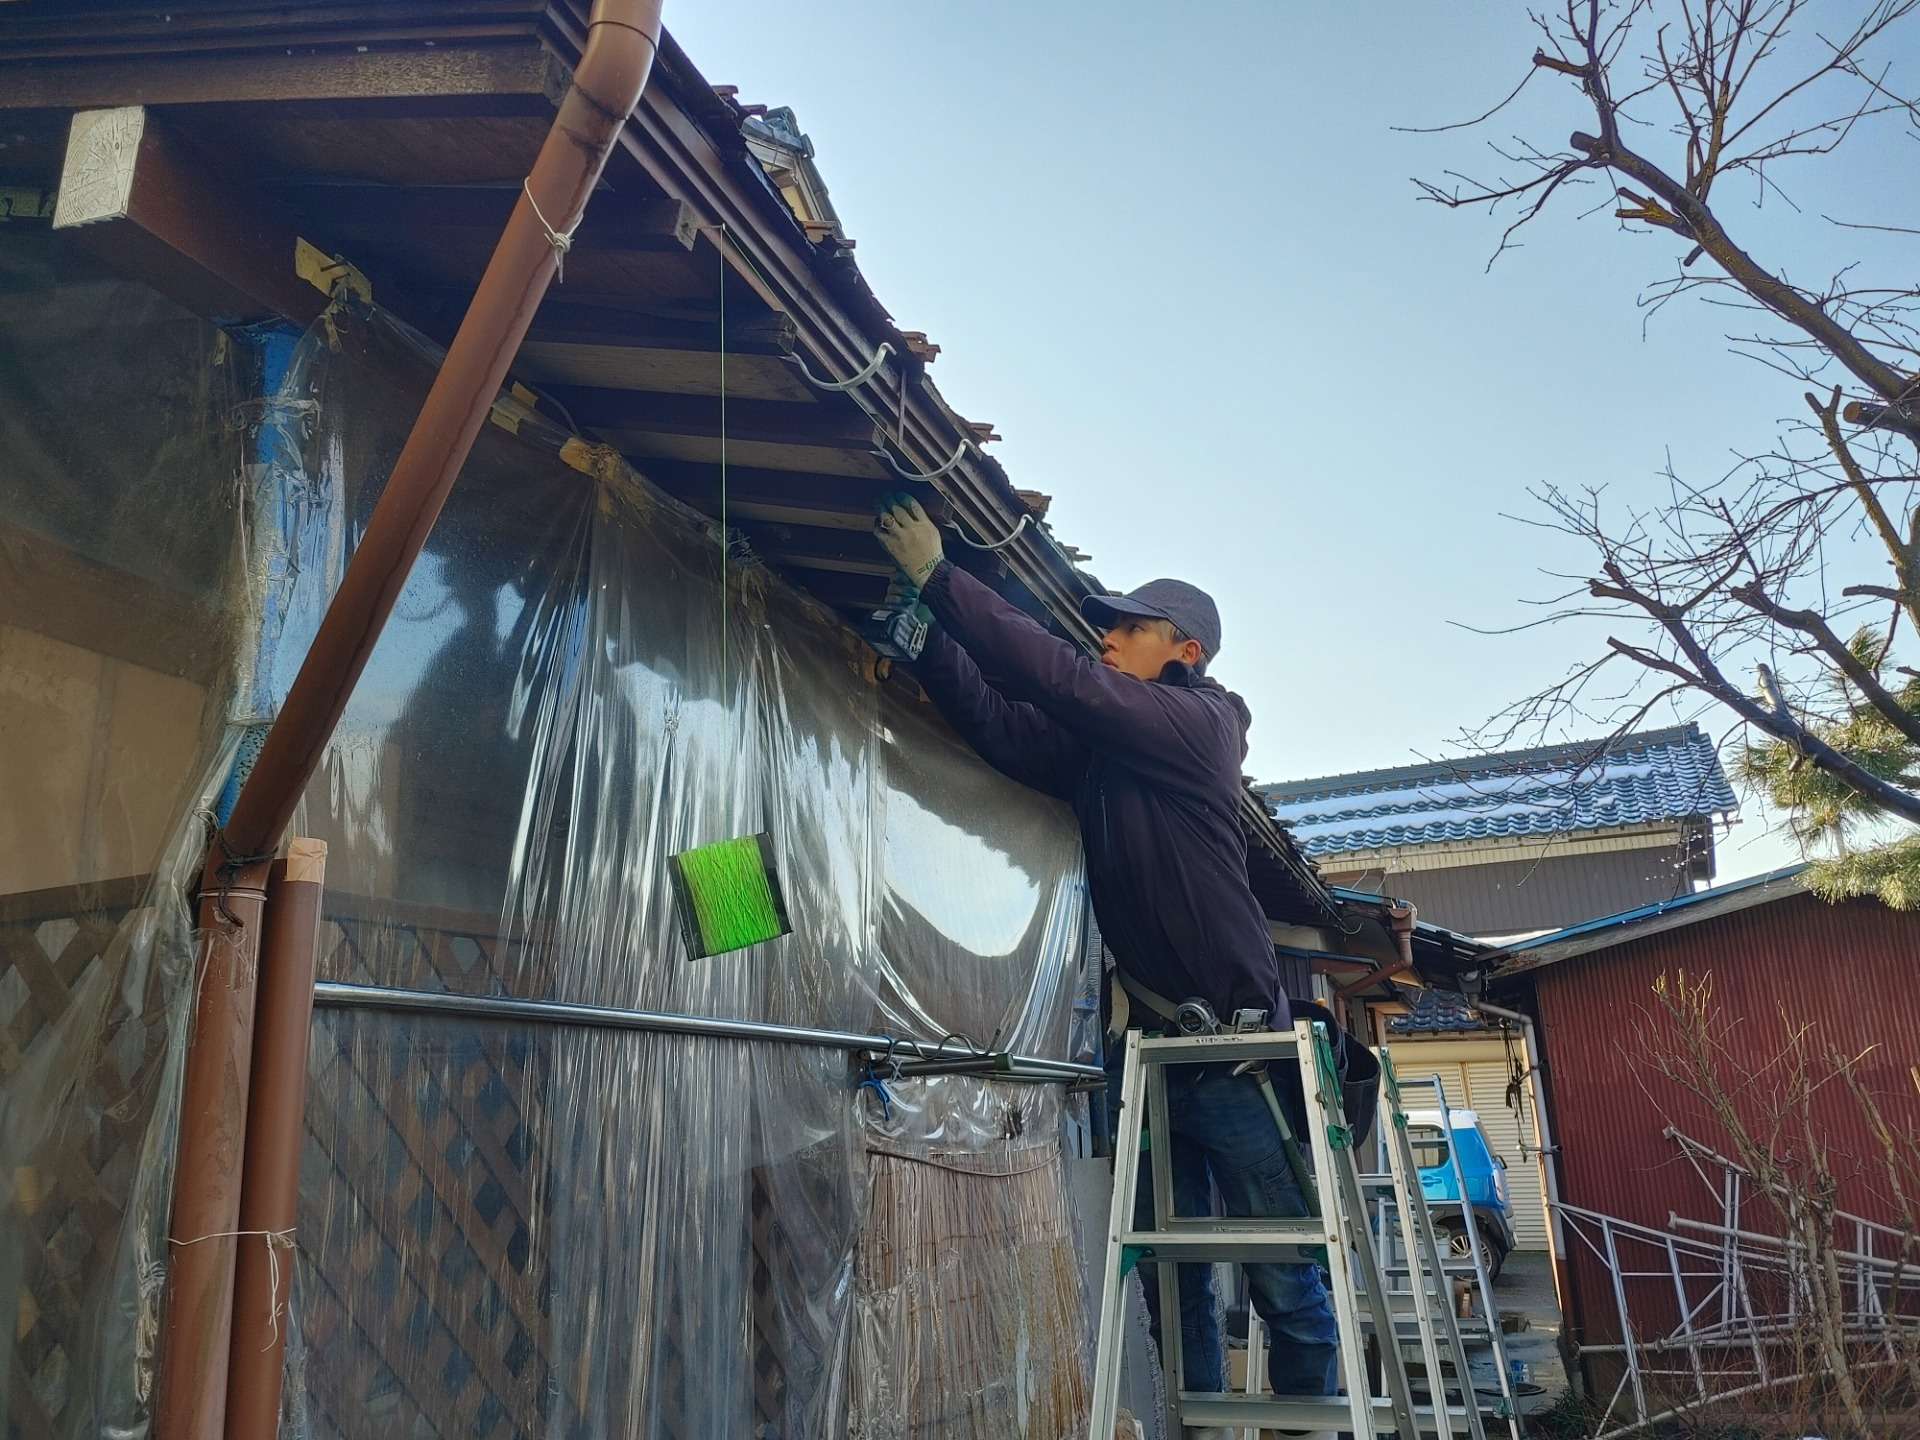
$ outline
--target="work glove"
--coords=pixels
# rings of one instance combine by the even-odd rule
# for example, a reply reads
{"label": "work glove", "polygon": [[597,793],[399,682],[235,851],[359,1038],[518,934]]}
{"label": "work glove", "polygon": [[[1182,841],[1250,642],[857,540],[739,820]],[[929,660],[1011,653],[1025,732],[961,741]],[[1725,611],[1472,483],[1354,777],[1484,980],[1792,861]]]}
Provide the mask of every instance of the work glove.
{"label": "work glove", "polygon": [[895,495],[885,501],[874,530],[881,543],[910,583],[917,589],[923,586],[945,555],[938,529],[916,500],[904,495]]}

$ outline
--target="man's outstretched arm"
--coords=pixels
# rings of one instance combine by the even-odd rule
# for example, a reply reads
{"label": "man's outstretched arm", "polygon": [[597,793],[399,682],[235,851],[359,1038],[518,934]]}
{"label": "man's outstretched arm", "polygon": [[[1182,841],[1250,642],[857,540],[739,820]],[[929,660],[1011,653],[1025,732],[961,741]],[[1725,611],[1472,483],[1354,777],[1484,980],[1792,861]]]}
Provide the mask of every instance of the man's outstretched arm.
{"label": "man's outstretched arm", "polygon": [[1237,722],[1223,706],[1210,703],[1192,690],[1143,682],[1094,660],[1073,643],[1058,638],[979,581],[945,561],[938,530],[915,501],[891,506],[877,528],[883,545],[917,586],[931,611],[995,675],[1008,699],[1027,701],[1073,731],[1084,744],[1124,751],[1138,768],[1170,784],[1208,784],[1219,771],[1223,757],[1238,765],[1240,740]]}
{"label": "man's outstretched arm", "polygon": [[938,624],[930,629],[922,654],[909,668],[949,723],[983,759],[1013,780],[1059,798],[1071,800],[1086,763],[1086,752],[1074,737],[1033,705],[1009,701],[986,681],[969,653]]}

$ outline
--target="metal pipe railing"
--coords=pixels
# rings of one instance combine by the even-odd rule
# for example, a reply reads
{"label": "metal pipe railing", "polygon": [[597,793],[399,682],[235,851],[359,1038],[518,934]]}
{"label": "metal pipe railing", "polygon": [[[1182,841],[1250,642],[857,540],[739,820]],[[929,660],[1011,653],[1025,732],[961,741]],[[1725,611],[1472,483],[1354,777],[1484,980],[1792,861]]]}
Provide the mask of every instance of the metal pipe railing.
{"label": "metal pipe railing", "polygon": [[980,1071],[986,1077],[1045,1083],[1105,1081],[1102,1067],[1024,1055],[993,1056],[974,1050],[957,1050],[945,1044],[883,1034],[823,1029],[772,1022],[627,1009],[551,1000],[457,994],[323,981],[313,988],[316,1006],[459,1017],[486,1021],[530,1023],[673,1034],[754,1042],[790,1044],[840,1050],[850,1054],[950,1061],[999,1061],[995,1068]]}
{"label": "metal pipe railing", "polygon": [[[1806,1242],[1788,1237],[1779,1237],[1689,1219],[1669,1212],[1669,1224],[1674,1228],[1733,1239],[1744,1244],[1758,1246],[1788,1254],[1795,1254],[1808,1249]],[[1906,1261],[1836,1248],[1830,1252],[1833,1258],[1841,1262],[1881,1272],[1920,1273],[1920,1266]]]}

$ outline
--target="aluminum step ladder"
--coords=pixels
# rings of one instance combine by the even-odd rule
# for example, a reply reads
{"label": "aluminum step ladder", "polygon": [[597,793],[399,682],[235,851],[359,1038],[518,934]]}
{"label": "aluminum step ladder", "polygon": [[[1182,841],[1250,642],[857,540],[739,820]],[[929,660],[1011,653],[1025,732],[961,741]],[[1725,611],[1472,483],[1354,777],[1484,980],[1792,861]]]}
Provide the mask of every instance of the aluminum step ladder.
{"label": "aluminum step ladder", "polygon": [[[1160,1345],[1170,1437],[1183,1437],[1188,1426],[1347,1430],[1358,1440],[1452,1433],[1448,1405],[1415,1407],[1399,1345],[1378,1347],[1385,1394],[1371,1394],[1362,1313],[1385,1336],[1393,1327],[1326,1027],[1301,1020],[1288,1031],[1152,1037],[1127,1032],[1093,1391],[1090,1440],[1111,1440],[1118,1400],[1127,1274],[1136,1260],[1156,1260],[1163,1322]],[[1172,1201],[1171,1146],[1161,1142],[1149,1148],[1157,1229],[1134,1229],[1143,1119],[1150,1136],[1170,1135],[1165,1069],[1172,1064],[1238,1066],[1246,1061],[1297,1065],[1306,1099],[1312,1166],[1305,1195],[1316,1214],[1303,1218],[1236,1217],[1223,1219],[1176,1216]],[[1348,1395],[1335,1397],[1193,1392],[1183,1389],[1176,1262],[1324,1263],[1339,1335],[1339,1352]]]}
{"label": "aluminum step ladder", "polygon": [[1395,1335],[1404,1350],[1415,1352],[1424,1370],[1430,1396],[1452,1408],[1448,1388],[1459,1391],[1459,1420],[1448,1432],[1486,1440],[1486,1432],[1469,1365],[1466,1346],[1454,1302],[1454,1279],[1468,1268],[1449,1257],[1447,1248],[1439,1240],[1420,1180],[1419,1167],[1411,1145],[1402,1093],[1390,1054],[1384,1046],[1378,1052],[1382,1070],[1382,1092],[1376,1148],[1387,1173],[1372,1178],[1376,1183],[1375,1229],[1385,1261],[1382,1268],[1393,1309],[1410,1313],[1416,1335],[1408,1337],[1402,1321]]}
{"label": "aluminum step ladder", "polygon": [[[1443,1276],[1441,1312],[1445,1315],[1444,1327],[1457,1336],[1461,1351],[1453,1372],[1461,1382],[1463,1397],[1471,1403],[1476,1393],[1467,1370],[1463,1351],[1467,1340],[1486,1341],[1498,1376],[1499,1398],[1488,1407],[1497,1418],[1504,1420],[1510,1440],[1522,1440],[1524,1426],[1513,1387],[1500,1313],[1486,1265],[1486,1253],[1467,1198],[1469,1192],[1458,1148],[1452,1141],[1451,1106],[1437,1075],[1399,1080],[1383,1048],[1383,1109],[1392,1122],[1384,1128],[1396,1134],[1412,1208],[1424,1213],[1424,1222],[1413,1216],[1416,1247],[1422,1230],[1435,1255],[1425,1268],[1436,1266]],[[1405,1119],[1407,1091],[1431,1090],[1447,1141],[1447,1149],[1468,1252],[1462,1257],[1438,1241],[1439,1229],[1433,1218],[1435,1206],[1428,1202],[1421,1187]],[[1478,1323],[1464,1326],[1450,1302],[1453,1278],[1468,1280]],[[1391,1259],[1387,1267],[1390,1280],[1399,1266]],[[1442,1202],[1443,1208],[1456,1208],[1456,1202]],[[1480,1407],[1474,1403],[1477,1426]],[[1437,1374],[1429,1361],[1429,1375]]]}

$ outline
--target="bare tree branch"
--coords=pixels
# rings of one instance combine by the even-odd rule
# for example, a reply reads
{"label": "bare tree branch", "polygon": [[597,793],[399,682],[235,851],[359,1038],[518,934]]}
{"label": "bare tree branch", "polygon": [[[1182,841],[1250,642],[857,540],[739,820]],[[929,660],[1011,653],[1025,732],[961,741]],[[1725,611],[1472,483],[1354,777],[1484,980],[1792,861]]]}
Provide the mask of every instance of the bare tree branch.
{"label": "bare tree branch", "polygon": [[1920,823],[1920,796],[1881,779],[1807,730],[1789,714],[1764,707],[1729,682],[1717,664],[1672,608],[1633,587],[1615,564],[1609,563],[1607,570],[1612,585],[1596,580],[1591,587],[1596,596],[1621,599],[1643,610],[1656,621],[1691,665],[1691,669],[1610,637],[1611,647],[1650,668],[1670,674],[1702,689],[1760,729],[1791,746],[1812,763],[1838,777],[1861,794],[1870,796],[1890,813]]}
{"label": "bare tree branch", "polygon": [[1850,333],[1796,289],[1764,269],[1730,237],[1707,206],[1656,165],[1621,144],[1575,132],[1569,143],[1598,165],[1605,165],[1633,178],[1666,203],[1678,224],[1753,297],[1820,343],[1853,374],[1888,403],[1900,405],[1920,393],[1920,379],[1903,375],[1877,358]]}
{"label": "bare tree branch", "polygon": [[[1670,232],[1686,247],[1676,272],[1642,292],[1643,327],[1681,296],[1759,319],[1727,336],[1729,350],[1812,391],[1769,446],[1736,450],[1725,474],[1701,484],[1666,466],[1664,503],[1603,507],[1600,489],[1536,488],[1540,511],[1522,522],[1591,548],[1591,573],[1542,572],[1579,586],[1538,601],[1539,615],[1491,634],[1599,618],[1608,627],[1605,653],[1494,715],[1479,734],[1498,741],[1525,726],[1639,723],[1650,706],[1691,690],[1794,758],[1788,769],[1838,787],[1840,815],[1878,813],[1920,821],[1920,761],[1899,754],[1900,742],[1920,750],[1912,686],[1892,687],[1886,676],[1920,677],[1893,649],[1920,643],[1920,466],[1903,446],[1920,446],[1920,284],[1873,284],[1850,256],[1814,287],[1754,256],[1715,204],[1716,185],[1737,171],[1754,177],[1756,200],[1792,200],[1783,168],[1830,155],[1862,129],[1920,116],[1920,103],[1894,90],[1890,51],[1868,52],[1920,15],[1920,0],[1858,0],[1842,33],[1796,37],[1815,10],[1810,0],[1568,0],[1531,18],[1540,33],[1530,68],[1575,82],[1596,124],[1556,152],[1522,137],[1491,146],[1504,167],[1498,180],[1478,183],[1454,171],[1422,196],[1456,208],[1516,204],[1493,255],[1496,260],[1563,186],[1609,171],[1616,221]],[[1870,534],[1893,568],[1893,585],[1862,567],[1859,539]],[[1765,699],[1728,677],[1757,676]],[[1844,401],[1841,385],[1862,387],[1865,398]],[[1672,107],[1665,124],[1644,112]]]}
{"label": "bare tree branch", "polygon": [[1895,728],[1916,744],[1920,744],[1920,716],[1909,710],[1881,684],[1880,680],[1840,638],[1818,612],[1782,606],[1765,595],[1756,583],[1733,588],[1731,593],[1744,604],[1780,623],[1809,636],[1823,653],[1849,678],[1873,707]]}

